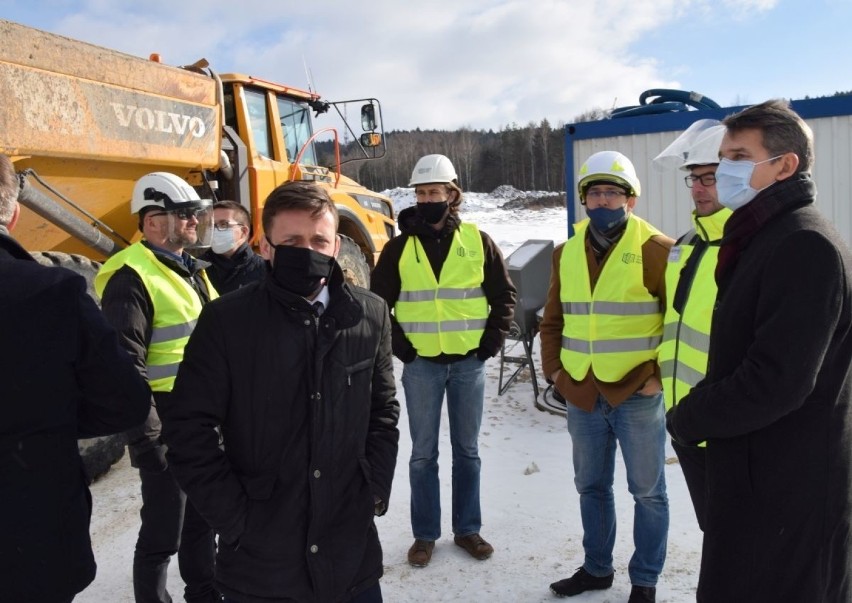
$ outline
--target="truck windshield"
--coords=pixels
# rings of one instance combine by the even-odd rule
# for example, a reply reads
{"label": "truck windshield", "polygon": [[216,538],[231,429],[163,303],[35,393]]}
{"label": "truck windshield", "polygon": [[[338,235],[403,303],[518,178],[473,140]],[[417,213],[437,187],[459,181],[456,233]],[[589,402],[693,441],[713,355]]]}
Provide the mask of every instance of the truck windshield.
{"label": "truck windshield", "polygon": [[[302,147],[312,134],[311,120],[308,106],[278,95],[277,102],[282,128],[284,135],[288,162],[293,162]],[[302,154],[301,163],[308,165],[316,165],[316,158],[313,142]]]}

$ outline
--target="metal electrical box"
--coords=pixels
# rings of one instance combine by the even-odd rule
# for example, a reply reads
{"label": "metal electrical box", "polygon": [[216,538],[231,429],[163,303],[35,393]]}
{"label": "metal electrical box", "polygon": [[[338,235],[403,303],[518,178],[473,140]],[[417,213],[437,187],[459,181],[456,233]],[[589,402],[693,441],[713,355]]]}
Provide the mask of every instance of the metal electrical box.
{"label": "metal electrical box", "polygon": [[550,278],[552,255],[555,243],[551,240],[527,240],[507,257],[508,273],[518,292],[518,301],[515,311],[514,320],[518,327],[520,333],[535,333],[537,329],[537,321],[536,312],[545,305]]}

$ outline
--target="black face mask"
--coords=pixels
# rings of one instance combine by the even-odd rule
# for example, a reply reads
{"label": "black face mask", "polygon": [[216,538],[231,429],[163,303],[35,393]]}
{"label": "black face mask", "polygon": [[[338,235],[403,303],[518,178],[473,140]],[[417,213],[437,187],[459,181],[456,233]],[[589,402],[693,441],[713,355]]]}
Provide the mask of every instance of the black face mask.
{"label": "black face mask", "polygon": [[428,203],[416,203],[416,210],[425,223],[432,225],[439,223],[444,217],[449,207],[449,203],[445,201],[444,202]]}
{"label": "black face mask", "polygon": [[317,292],[323,284],[324,279],[329,279],[334,263],[334,258],[307,248],[282,245],[274,246],[275,251],[271,273],[271,277],[284,289],[302,297],[309,297]]}

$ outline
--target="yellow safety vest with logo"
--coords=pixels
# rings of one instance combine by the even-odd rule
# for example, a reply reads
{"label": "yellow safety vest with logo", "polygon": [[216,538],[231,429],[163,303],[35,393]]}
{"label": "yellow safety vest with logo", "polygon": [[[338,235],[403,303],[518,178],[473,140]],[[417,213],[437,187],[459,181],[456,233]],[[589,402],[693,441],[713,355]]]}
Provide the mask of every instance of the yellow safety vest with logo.
{"label": "yellow safety vest with logo", "polygon": [[724,208],[709,216],[701,217],[693,215],[694,232],[688,234],[670,250],[666,272],[667,307],[664,320],[663,340],[658,350],[658,360],[661,371],[666,408],[670,408],[682,399],[706,374],[712,315],[717,293],[715,275],[720,241],[725,223],[733,212],[729,208]]}
{"label": "yellow safety vest with logo", "polygon": [[[137,242],[108,259],[95,277],[95,290],[101,297],[107,283],[115,272],[126,265],[132,268],[140,277],[153,303],[154,311],[151,340],[147,352],[146,360],[148,381],[153,391],[168,392],[172,390],[179,365],[183,358],[184,348],[194,328],[202,307],[202,301],[192,286],[167,266],[160,262],[151,250]],[[211,301],[219,296],[202,270],[201,275],[207,287]]]}
{"label": "yellow safety vest with logo", "polygon": [[401,287],[400,296],[394,306],[395,318],[420,356],[433,357],[443,354],[465,354],[478,347],[489,312],[489,306],[481,285],[484,279],[484,250],[480,232],[474,224],[461,223],[454,233],[450,250],[441,270],[440,281],[436,279],[430,263],[423,250],[416,250],[420,243],[416,236],[409,236],[399,260]]}
{"label": "yellow safety vest with logo", "polygon": [[560,359],[565,369],[575,381],[583,380],[591,369],[599,380],[610,383],[619,381],[632,369],[644,362],[655,359],[662,333],[663,313],[659,299],[650,294],[644,284],[642,246],[650,237],[662,234],[656,228],[630,213],[625,231],[610,253],[592,293],[585,249],[586,231],[590,220],[585,220],[575,225],[575,234],[563,247],[560,265],[561,288],[560,293],[564,323]]}

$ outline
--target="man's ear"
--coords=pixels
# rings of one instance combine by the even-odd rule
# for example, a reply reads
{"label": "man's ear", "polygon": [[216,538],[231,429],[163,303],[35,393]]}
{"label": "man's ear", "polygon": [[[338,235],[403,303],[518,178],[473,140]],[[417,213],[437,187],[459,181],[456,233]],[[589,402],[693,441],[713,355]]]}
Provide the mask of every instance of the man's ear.
{"label": "man's ear", "polygon": [[340,235],[335,235],[335,246],[333,254],[333,258],[337,258],[339,254],[341,246],[341,239]]}
{"label": "man's ear", "polygon": [[788,152],[781,157],[782,169],[776,176],[776,181],[784,180],[795,174],[800,162],[800,160],[797,154],[792,152]]}
{"label": "man's ear", "polygon": [[633,196],[628,196],[626,204],[628,209],[628,210],[633,211],[634,208],[637,200],[637,197]]}
{"label": "man's ear", "polygon": [[266,236],[261,236],[259,241],[259,245],[260,255],[265,259],[272,262],[274,255],[274,249],[268,240]]}
{"label": "man's ear", "polygon": [[15,202],[12,216],[6,228],[10,231],[15,227],[20,215],[20,204],[17,202]]}
{"label": "man's ear", "polygon": [[249,227],[244,225],[239,227],[241,235],[240,234],[240,239],[238,242],[238,246],[248,241],[249,235]]}

